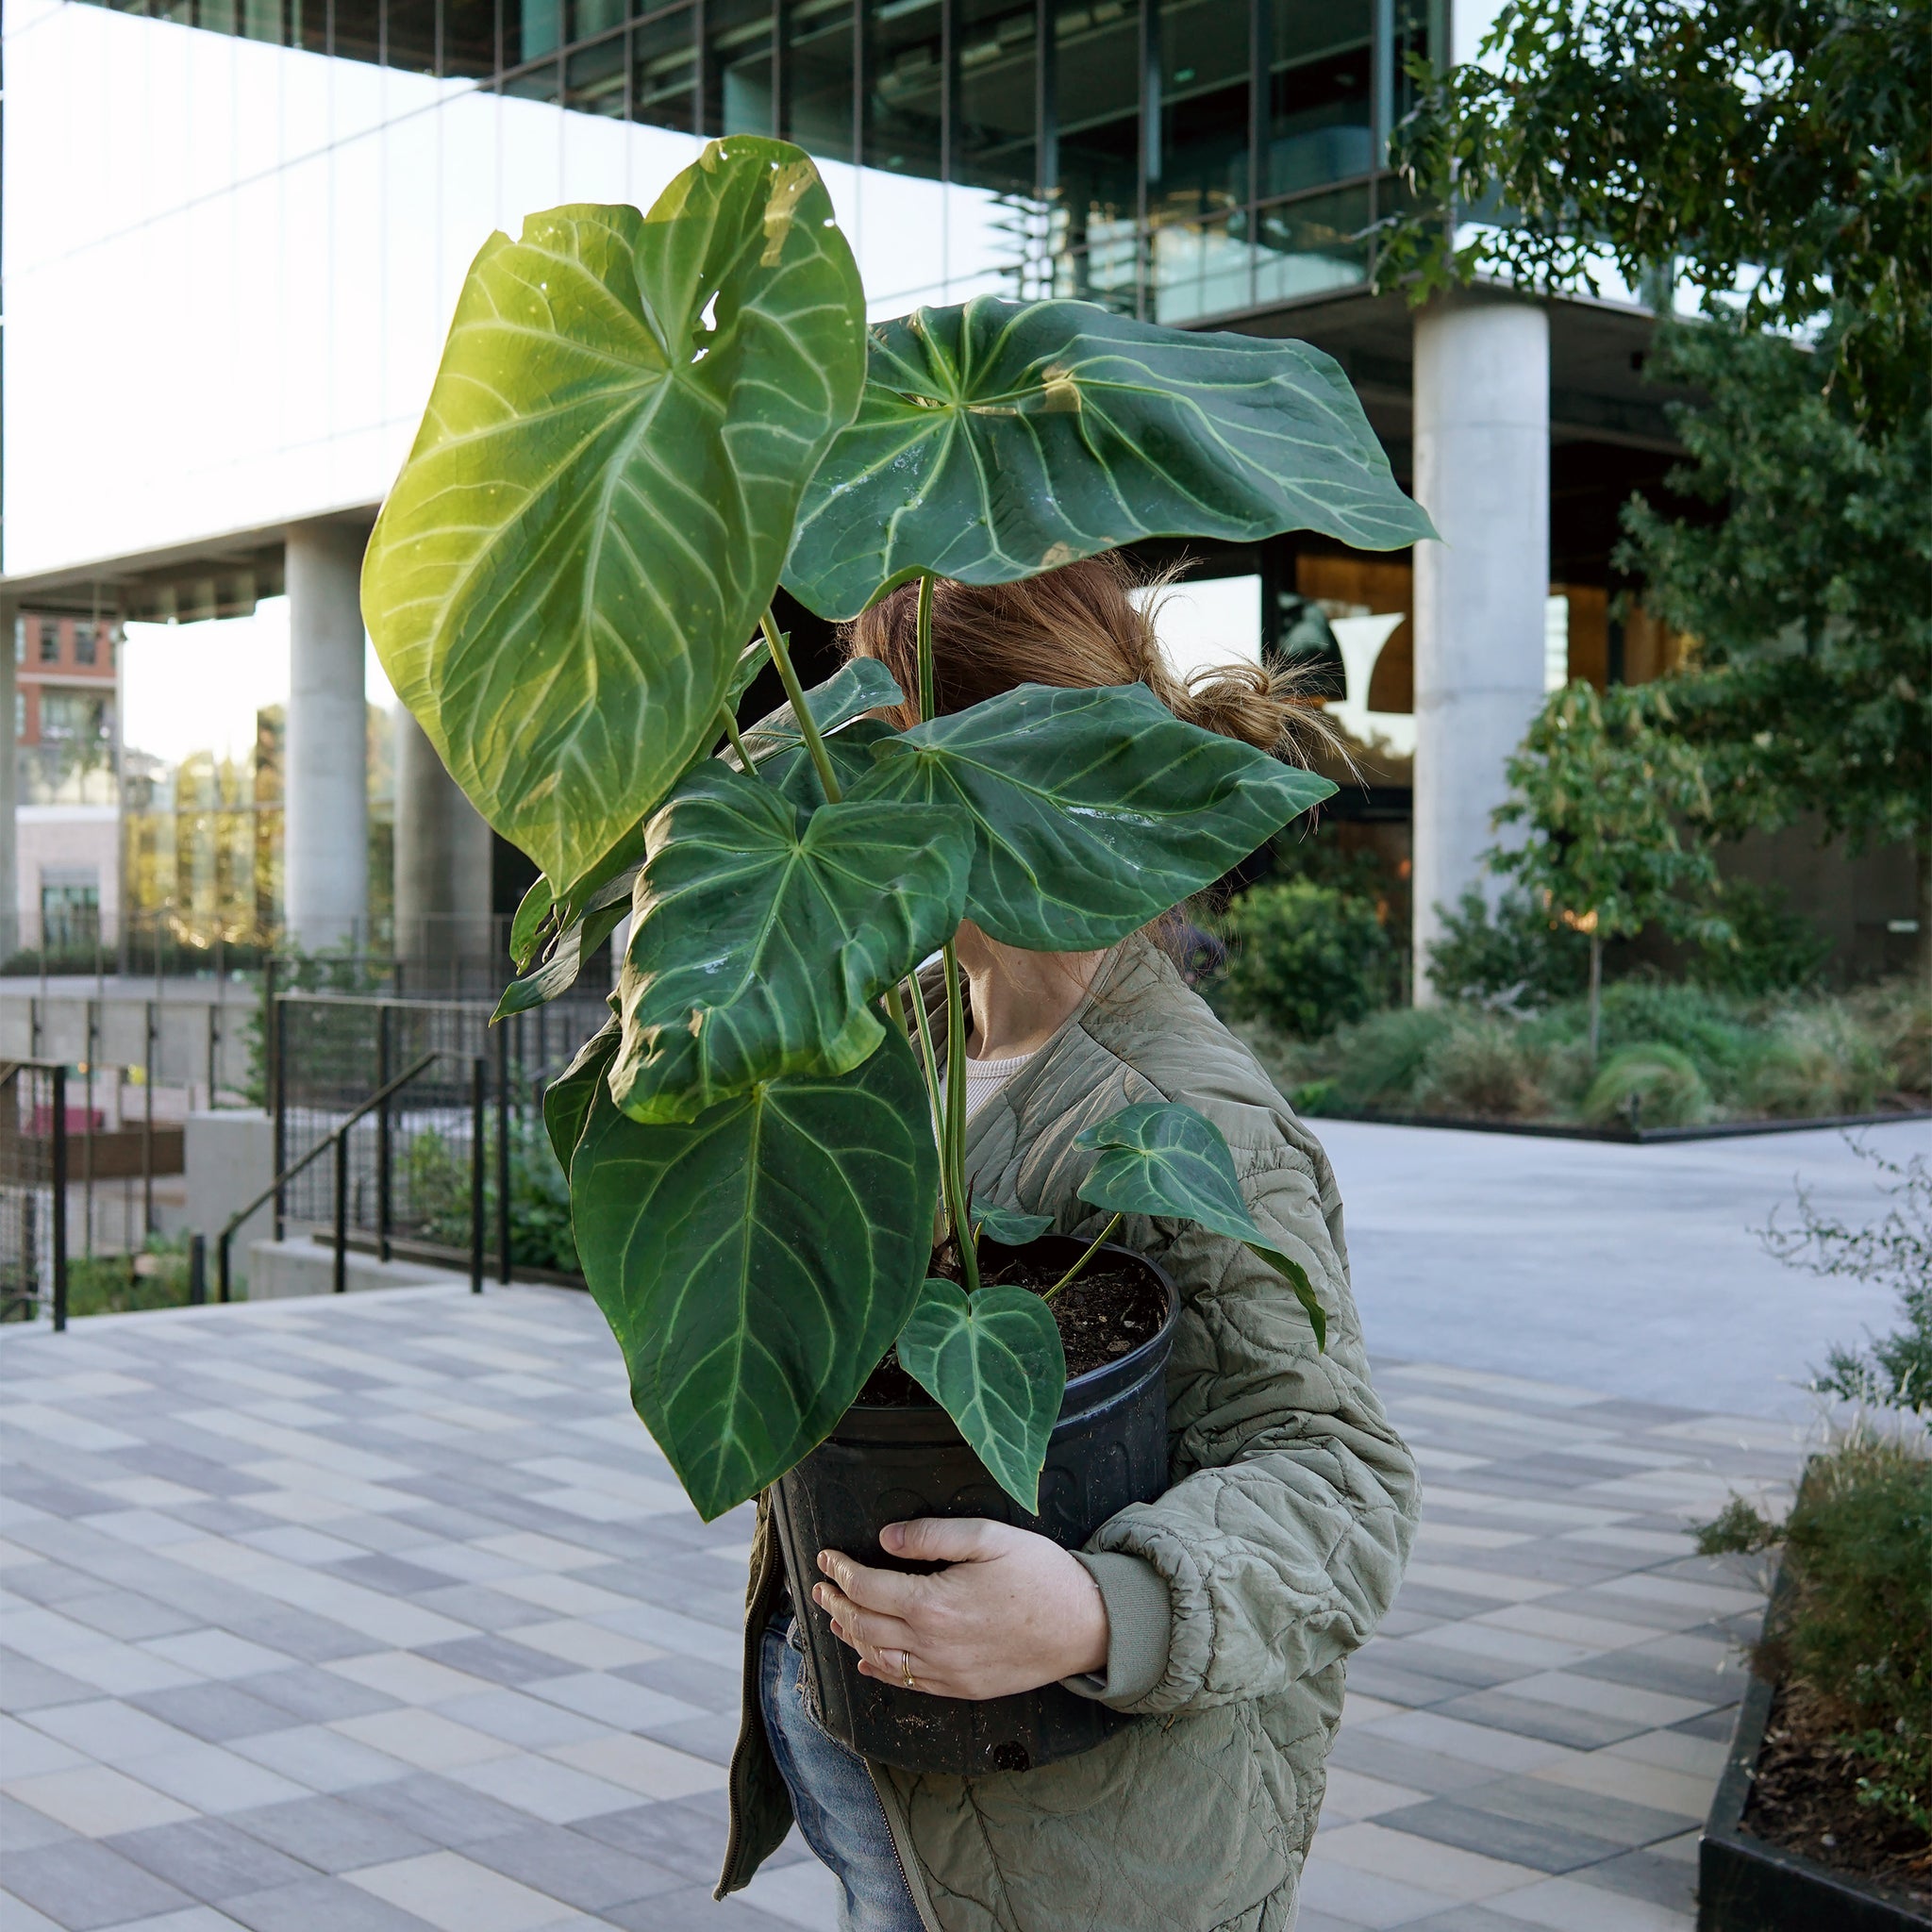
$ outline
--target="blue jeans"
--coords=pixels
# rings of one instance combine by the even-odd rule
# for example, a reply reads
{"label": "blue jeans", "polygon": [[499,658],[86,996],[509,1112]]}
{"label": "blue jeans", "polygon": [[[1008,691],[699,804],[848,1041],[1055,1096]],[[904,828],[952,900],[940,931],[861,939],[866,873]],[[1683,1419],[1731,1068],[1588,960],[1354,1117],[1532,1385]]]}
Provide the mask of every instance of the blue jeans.
{"label": "blue jeans", "polygon": [[800,1690],[801,1652],[789,1641],[792,1620],[783,1613],[769,1623],[761,1642],[759,1690],[768,1741],[791,1794],[799,1830],[811,1850],[841,1882],[840,1932],[924,1932],[880,1803],[863,1758],[823,1730],[808,1710]]}

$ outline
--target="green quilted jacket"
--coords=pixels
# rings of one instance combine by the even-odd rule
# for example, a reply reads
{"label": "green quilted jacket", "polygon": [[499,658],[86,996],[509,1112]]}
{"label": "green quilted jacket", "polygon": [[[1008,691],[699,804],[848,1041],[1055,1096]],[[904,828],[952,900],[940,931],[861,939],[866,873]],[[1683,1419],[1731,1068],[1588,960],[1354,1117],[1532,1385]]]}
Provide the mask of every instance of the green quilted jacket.
{"label": "green quilted jacket", "polygon": [[[1143,938],[1116,948],[1080,1008],[972,1124],[966,1155],[977,1198],[1053,1217],[1059,1232],[1090,1237],[1105,1218],[1076,1198],[1092,1156],[1074,1148],[1076,1134],[1127,1104],[1180,1100],[1213,1119],[1229,1142],[1246,1203],[1274,1245],[1302,1263],[1328,1317],[1324,1354],[1288,1285],[1243,1247],[1183,1223],[1128,1219],[1117,1238],[1162,1261],[1183,1299],[1168,1380],[1171,1489],[1109,1519],[1081,1553],[1109,1609],[1110,1641],[1106,1675],[1069,1685],[1139,1718],[1087,1755],[1024,1772],[965,1778],[871,1768],[919,1909],[931,1932],[1269,1932],[1291,1925],[1343,1697],[1343,1658],[1372,1634],[1397,1591],[1418,1514],[1415,1465],[1374,1393],[1348,1280],[1340,1200],[1328,1160],[1246,1051]],[[791,1806],[766,1742],[756,1696],[758,1641],[781,1589],[782,1566],[761,1506],[753,1548],[747,1607],[743,1724],[731,1770],[732,1828],[718,1896],[743,1886],[790,1828]]]}

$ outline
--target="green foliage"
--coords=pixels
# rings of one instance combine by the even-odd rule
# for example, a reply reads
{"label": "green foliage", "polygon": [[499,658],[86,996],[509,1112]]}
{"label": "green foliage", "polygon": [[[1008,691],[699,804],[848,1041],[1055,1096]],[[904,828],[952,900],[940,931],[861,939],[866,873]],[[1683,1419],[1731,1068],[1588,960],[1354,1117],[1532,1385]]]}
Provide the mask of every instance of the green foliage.
{"label": "green foliage", "polygon": [[149,1236],[139,1253],[69,1257],[67,1276],[67,1310],[70,1320],[100,1314],[140,1311],[184,1306],[189,1303],[189,1243],[186,1235],[175,1237]]}
{"label": "green foliage", "polygon": [[[568,1182],[549,1145],[513,1121],[509,1165],[509,1226],[511,1265],[570,1274],[582,1273],[572,1230]],[[401,1171],[408,1219],[423,1240],[467,1252],[472,1239],[470,1155],[468,1149],[455,1147],[433,1128],[414,1133],[402,1151]],[[497,1174],[493,1155],[486,1160],[484,1216],[487,1244],[494,1253]]]}
{"label": "green foliage", "polygon": [[1429,951],[1428,976],[1439,998],[1528,1011],[1583,992],[1589,980],[1589,936],[1540,908],[1522,891],[1506,891],[1493,907],[1476,888],[1468,888],[1454,909],[1443,908],[1443,935]]}
{"label": "green foliage", "polygon": [[1840,1003],[1823,1003],[1807,1008],[1788,1010],[1776,1016],[1743,1075],[1741,1098],[1748,1110],[1769,1117],[1811,1118],[1870,1111],[1891,1082],[1892,1070],[1878,1044]]}
{"label": "green foliage", "polygon": [[1707,849],[1684,838],[1682,822],[1708,812],[1699,762],[1682,743],[1655,728],[1654,708],[1632,688],[1615,687],[1602,695],[1578,679],[1550,696],[1506,769],[1513,796],[1494,814],[1498,825],[1524,825],[1527,839],[1490,854],[1491,868],[1516,879],[1555,916],[1602,940],[1633,936],[1654,921],[1674,931],[1711,929],[1686,895],[1711,888],[1717,873]]}
{"label": "green foliage", "polygon": [[1607,1058],[1587,1091],[1580,1111],[1585,1122],[1601,1126],[1622,1121],[1636,1126],[1688,1125],[1709,1118],[1712,1095],[1693,1061],[1681,1050],[1660,1042],[1645,1042],[1623,1047]]}
{"label": "green foliage", "polygon": [[[1303,344],[1158,328],[1076,303],[975,303],[880,325],[865,383],[861,291],[809,159],[786,143],[736,138],[709,145],[652,209],[563,208],[486,244],[467,281],[421,436],[380,521],[363,579],[369,622],[393,682],[482,814],[538,858],[546,877],[516,915],[508,1011],[554,996],[628,904],[634,911],[617,1025],[605,1028],[546,1095],[545,1127],[569,1186],[586,1277],[626,1356],[634,1404],[708,1517],[769,1485],[829,1431],[910,1315],[928,1274],[941,1171],[948,1238],[967,1220],[958,1108],[934,1148],[932,1083],[899,1031],[899,979],[969,918],[1005,943],[1053,952],[1108,946],[1219,876],[1334,787],[1174,716],[1141,685],[1091,691],[1027,687],[900,733],[873,714],[899,691],[865,663],[806,693],[769,607],[780,567],[808,604],[846,616],[911,574],[1008,583],[1147,533],[1254,538],[1305,526],[1389,549],[1430,531],[1402,492],[1338,367]],[[947,1339],[914,1329],[910,1341],[1016,1496],[1037,1480],[1041,1438],[1012,1419],[1057,1414],[1064,1362],[1011,1342],[1001,1303],[973,1301]],[[554,1189],[536,1151],[512,1204],[531,1240],[561,1241]],[[741,735],[735,709],[767,651],[790,705]],[[411,1150],[423,1198],[454,1184],[448,1148]],[[1234,1228],[1240,1196],[1167,1204]],[[921,621],[920,701],[932,711],[932,638]],[[964,1008],[951,984],[948,1050],[964,1054]],[[1108,1146],[1097,1169],[1154,1159],[1154,1149]]]}
{"label": "green foliage", "polygon": [[1226,974],[1216,988],[1216,1002],[1236,1015],[1265,1020],[1290,1034],[1308,1039],[1364,1017],[1397,996],[1398,952],[1371,901],[1327,886],[1294,880],[1258,884],[1234,900],[1221,923],[1231,946]]}
{"label": "green foliage", "polygon": [[1707,940],[1692,968],[1696,979],[1703,984],[1748,997],[1812,989],[1822,981],[1833,947],[1809,919],[1790,908],[1782,888],[1759,886],[1745,880],[1726,879],[1716,891],[1716,908],[1728,931],[1728,938]]}
{"label": "green foliage", "polygon": [[965,913],[994,940],[1032,951],[1073,951],[1110,946],[1240,862],[1296,815],[1333,794],[1334,784],[1239,742],[1181,722],[1142,684],[1091,690],[1026,685],[873,744],[874,770],[850,790],[853,800],[947,806],[970,818],[975,847]]}
{"label": "green foliage", "polygon": [[1285,1276],[1311,1324],[1318,1349],[1325,1347],[1325,1316],[1310,1279],[1298,1262],[1267,1244],[1241,1198],[1230,1153],[1219,1129],[1197,1111],[1176,1103],[1143,1103],[1124,1109],[1076,1137],[1075,1145],[1099,1156],[1078,1192],[1083,1202],[1120,1213],[1190,1221],[1245,1245]]}
{"label": "green foliage", "polygon": [[[1393,163],[1408,175],[1416,202],[1385,236],[1378,276],[1384,287],[1410,278],[1417,298],[1486,271],[1537,289],[1592,288],[1607,258],[1631,288],[1644,284],[1660,262],[1716,306],[1741,290],[1745,324],[1802,330],[1835,305],[1846,320],[1833,352],[1861,415],[1877,420],[1924,408],[1932,272],[1932,44],[1922,8],[1874,0],[1519,0],[1500,10],[1475,61],[1440,75],[1412,66],[1423,96],[1393,140]],[[1492,221],[1460,247],[1441,210],[1452,201]]]}
{"label": "green foliage", "polygon": [[1525,1032],[1504,1017],[1479,1012],[1463,1014],[1431,1047],[1418,1073],[1408,1106],[1422,1113],[1502,1119],[1530,1118],[1547,1111],[1550,1104],[1544,1086],[1547,1058]]}
{"label": "green foliage", "polygon": [[1348,381],[1331,358],[1301,341],[1162,328],[1073,300],[1015,303],[983,295],[961,307],[922,310],[873,328],[868,378],[858,415],[821,464],[802,510],[785,587],[825,618],[852,618],[883,592],[923,572],[977,585],[1011,582],[1146,536],[1183,535],[1247,541],[1288,529],[1313,528],[1364,549],[1393,549],[1435,534],[1425,515],[1401,492]]}
{"label": "green foliage", "polygon": [[741,645],[769,604],[789,547],[792,516],[818,458],[853,415],[864,378],[863,292],[853,258],[809,158],[786,142],[736,137],[709,145],[644,215],[632,208],[576,206],[529,217],[519,242],[492,235],[470,268],[419,439],[380,517],[365,562],[363,604],[390,681],[486,820],[529,853],[559,891],[593,866],[662,795],[712,735]]}
{"label": "green foliage", "polygon": [[1699,1547],[1707,1552],[1783,1546],[1782,1592],[1775,1598],[1754,1659],[1760,1675],[1808,1689],[1824,1699],[1839,1729],[1839,1745],[1860,1760],[1858,1797],[1905,1825],[1932,1834],[1932,1464],[1922,1441],[1857,1432],[1810,1462],[1789,1517],[1778,1525],[1735,1497],[1720,1519],[1700,1530]]}
{"label": "green foliage", "polygon": [[970,1295],[949,1281],[928,1278],[896,1342],[899,1364],[944,1407],[990,1473],[1027,1513],[1038,1511],[1038,1482],[1068,1376],[1062,1342],[1051,1307],[1040,1294],[1024,1287],[984,1287]]}
{"label": "green foliage", "polygon": [[861,1067],[838,1078],[789,1077],[762,1082],[686,1124],[644,1125],[620,1113],[601,1081],[572,1163],[572,1197],[587,1281],[626,1355],[634,1404],[708,1522],[764,1488],[828,1434],[900,1331],[925,1279],[938,1187],[938,1158],[920,1075],[905,1042],[889,1037]]}
{"label": "green foliage", "polygon": [[1852,1141],[1855,1152],[1876,1171],[1881,1192],[1893,1204],[1880,1220],[1855,1226],[1820,1212],[1807,1188],[1797,1190],[1798,1225],[1781,1226],[1775,1214],[1760,1234],[1767,1249],[1784,1263],[1821,1277],[1849,1278],[1888,1287],[1897,1295],[1905,1319],[1903,1327],[1862,1349],[1836,1346],[1810,1386],[1821,1392],[1857,1404],[1932,1415],[1932,1165],[1922,1153],[1895,1162],[1866,1141]]}

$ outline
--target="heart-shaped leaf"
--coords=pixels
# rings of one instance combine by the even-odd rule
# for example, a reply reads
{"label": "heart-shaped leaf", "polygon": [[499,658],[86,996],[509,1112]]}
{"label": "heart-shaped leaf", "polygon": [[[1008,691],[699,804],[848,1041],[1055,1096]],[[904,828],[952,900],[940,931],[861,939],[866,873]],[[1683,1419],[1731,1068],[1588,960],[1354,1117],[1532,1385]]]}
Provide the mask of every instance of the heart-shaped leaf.
{"label": "heart-shaped leaf", "polygon": [[707,1521],[760,1491],[827,1435],[903,1326],[926,1272],[939,1167],[920,1076],[907,1043],[890,1038],[856,1073],[837,1078],[765,1081],[689,1124],[643,1125],[619,1113],[601,1081],[570,1172],[574,1227],[588,1283],[625,1355],[634,1404]]}
{"label": "heart-shaped leaf", "polygon": [[479,812],[557,882],[575,882],[657,803],[712,733],[741,649],[773,595],[801,492],[826,445],[856,407],[863,372],[862,289],[811,160],[791,144],[736,136],[709,145],[650,210],[577,205],[529,217],[519,242],[493,235],[472,264],[417,441],[377,523],[363,571],[364,613],[389,677]]}
{"label": "heart-shaped leaf", "polygon": [[1191,1220],[1217,1234],[1240,1241],[1282,1273],[1309,1318],[1319,1350],[1325,1347],[1325,1316],[1312,1284],[1301,1264],[1269,1245],[1241,1196],[1230,1152],[1220,1130],[1200,1113],[1178,1103],[1143,1103],[1123,1109],[1076,1137],[1075,1147],[1099,1151],[1099,1158],[1078,1191],[1080,1199],[1103,1208],[1151,1217]]}
{"label": "heart-shaped leaf", "polygon": [[963,805],[974,822],[975,843],[967,915],[997,941],[1032,951],[1075,951],[1109,946],[1244,859],[1291,818],[1334,792],[1334,784],[1232,740],[1179,721],[1142,685],[1080,689],[1024,685],[959,712],[875,739],[869,747],[875,768],[847,792],[853,800]]}
{"label": "heart-shaped leaf", "polygon": [[837,1074],[851,1071],[874,1051],[887,1031],[872,1002],[953,934],[961,919],[973,841],[962,813],[936,807],[846,803],[802,812],[771,787],[714,761],[689,775],[651,822],[621,991],[625,1042],[610,1075],[613,1097],[639,1121],[690,1120],[753,1083],[789,1074]]}
{"label": "heart-shaped leaf", "polygon": [[[887,667],[874,659],[860,658],[848,661],[832,677],[806,693],[807,704],[822,737],[833,735],[870,711],[902,702],[904,694]],[[804,742],[789,703],[767,716],[743,734],[743,742],[755,764],[761,764],[770,758],[799,748]]]}
{"label": "heart-shaped leaf", "polygon": [[614,932],[629,909],[624,903],[600,907],[558,935],[547,958],[535,970],[512,982],[504,991],[491,1016],[491,1024],[554,1000],[572,988],[579,977],[583,961]]}
{"label": "heart-shaped leaf", "polygon": [[1062,1342],[1051,1309],[1039,1294],[1020,1287],[986,1287],[970,1296],[949,1281],[927,1279],[896,1343],[899,1363],[945,1410],[994,1479],[1030,1515],[1038,1512],[1038,1481],[1068,1378]]}
{"label": "heart-shaped leaf", "polygon": [[621,1034],[618,1021],[613,1017],[582,1045],[565,1073],[546,1087],[541,1103],[546,1132],[560,1167],[567,1174],[593,1102],[618,1049]]}
{"label": "heart-shaped leaf", "polygon": [[[883,721],[862,715],[823,741],[843,794],[849,799],[854,790],[868,781],[874,771],[873,747],[897,734]],[[808,752],[802,744],[777,752],[758,765],[760,778],[800,808],[810,810],[825,803],[825,794]]]}
{"label": "heart-shaped leaf", "polygon": [[974,1202],[970,1208],[970,1220],[980,1234],[1005,1246],[1015,1248],[1023,1247],[1053,1228],[1052,1215],[1034,1214]]}
{"label": "heart-shaped leaf", "polygon": [[1393,549],[1435,534],[1426,515],[1400,491],[1349,382],[1333,358],[1302,341],[1168,328],[1066,299],[1022,304],[983,295],[960,307],[926,309],[874,326],[864,400],[812,477],[787,570],[786,588],[824,617],[851,618],[884,590],[923,570],[974,585],[1011,582],[1146,536],[1252,541],[1290,529],[1315,529],[1361,549]]}

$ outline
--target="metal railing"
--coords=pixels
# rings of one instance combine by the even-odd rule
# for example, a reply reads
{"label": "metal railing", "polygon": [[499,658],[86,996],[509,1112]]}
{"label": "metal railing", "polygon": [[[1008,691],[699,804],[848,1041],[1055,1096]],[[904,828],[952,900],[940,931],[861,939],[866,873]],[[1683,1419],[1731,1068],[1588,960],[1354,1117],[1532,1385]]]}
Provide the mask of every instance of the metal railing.
{"label": "metal railing", "polygon": [[45,1306],[57,1331],[65,1330],[68,1315],[67,1197],[68,1169],[68,1069],[61,1063],[19,1058],[0,1063],[0,1319],[31,1319]]}

